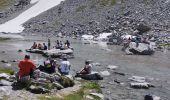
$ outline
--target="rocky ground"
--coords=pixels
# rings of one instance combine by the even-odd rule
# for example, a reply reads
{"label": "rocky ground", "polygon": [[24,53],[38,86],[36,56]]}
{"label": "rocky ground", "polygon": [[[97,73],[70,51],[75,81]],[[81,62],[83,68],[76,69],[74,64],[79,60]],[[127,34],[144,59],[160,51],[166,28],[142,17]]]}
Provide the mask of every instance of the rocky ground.
{"label": "rocky ground", "polygon": [[1,5],[0,10],[0,24],[1,24],[11,19],[12,19],[17,16],[25,10],[29,8],[31,5],[30,4],[30,0],[2,0],[0,3],[0,7]]}
{"label": "rocky ground", "polygon": [[147,26],[151,28],[151,30],[147,33],[151,34],[164,35],[169,35],[169,23],[170,25],[169,18],[169,0],[158,0],[160,1],[154,0],[92,0],[94,1],[88,0],[66,0],[59,5],[60,6],[55,7],[40,15],[32,19],[24,24],[25,28],[25,32],[32,33],[53,33],[58,34],[56,33],[62,32],[63,34],[72,35],[73,33],[78,34],[88,34],[86,33],[96,34],[104,32],[123,33],[128,33],[130,34],[134,32],[140,24],[146,25]]}

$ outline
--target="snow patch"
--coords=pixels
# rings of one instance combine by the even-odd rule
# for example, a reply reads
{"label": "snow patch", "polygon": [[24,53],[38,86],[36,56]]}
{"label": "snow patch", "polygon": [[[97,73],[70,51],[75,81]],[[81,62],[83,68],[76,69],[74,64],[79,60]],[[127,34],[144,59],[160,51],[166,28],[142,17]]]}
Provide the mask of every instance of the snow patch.
{"label": "snow patch", "polygon": [[35,17],[43,12],[44,12],[58,5],[58,3],[59,5],[61,1],[65,1],[63,0],[32,0],[31,3],[36,3],[36,4],[24,12],[20,14],[20,15],[13,19],[5,23],[0,25],[0,32],[5,32],[9,33],[7,32],[14,33],[21,33],[24,29],[24,27],[22,26],[25,22],[34,17]]}

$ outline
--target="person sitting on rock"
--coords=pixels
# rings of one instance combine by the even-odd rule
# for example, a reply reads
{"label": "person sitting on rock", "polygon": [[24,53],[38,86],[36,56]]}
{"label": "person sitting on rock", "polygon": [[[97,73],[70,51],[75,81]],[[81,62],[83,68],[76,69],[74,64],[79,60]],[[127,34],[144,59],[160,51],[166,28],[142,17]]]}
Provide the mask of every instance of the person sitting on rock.
{"label": "person sitting on rock", "polygon": [[37,49],[37,44],[38,43],[34,42],[32,47],[30,48],[33,49]]}
{"label": "person sitting on rock", "polygon": [[30,60],[30,56],[29,55],[25,55],[25,56],[24,60],[22,60],[20,61],[18,66],[19,68],[19,72],[17,74],[17,80],[23,79],[21,78],[27,76],[32,76],[33,71],[36,69],[36,65]]}
{"label": "person sitting on rock", "polygon": [[47,47],[45,43],[43,43],[43,50],[47,50]]}
{"label": "person sitting on rock", "polygon": [[41,43],[38,44],[38,49],[41,50],[43,49],[43,47]]}
{"label": "person sitting on rock", "polygon": [[63,75],[68,75],[70,70],[71,64],[70,66],[70,62],[66,59],[68,58],[64,57],[62,62],[61,63],[59,68],[58,69],[59,72]]}
{"label": "person sitting on rock", "polygon": [[60,44],[58,39],[56,42],[55,48],[57,49],[60,49]]}
{"label": "person sitting on rock", "polygon": [[65,45],[66,44],[69,49],[70,47],[70,43],[67,39],[66,41]]}
{"label": "person sitting on rock", "polygon": [[91,72],[92,67],[89,61],[85,61],[85,65],[83,69],[79,72],[78,71],[77,75],[90,74]]}
{"label": "person sitting on rock", "polygon": [[45,60],[44,62],[44,66],[42,65],[39,66],[39,70],[47,73],[51,74],[56,72],[55,67],[56,69],[56,64],[54,60],[50,58],[47,58],[46,62]]}

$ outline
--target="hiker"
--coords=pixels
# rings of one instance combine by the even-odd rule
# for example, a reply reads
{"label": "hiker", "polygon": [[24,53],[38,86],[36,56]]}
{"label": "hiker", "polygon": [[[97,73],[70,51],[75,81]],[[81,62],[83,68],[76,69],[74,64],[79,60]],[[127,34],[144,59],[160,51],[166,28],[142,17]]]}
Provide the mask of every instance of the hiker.
{"label": "hiker", "polygon": [[56,42],[56,46],[55,47],[56,49],[60,49],[60,44],[58,39]]}
{"label": "hiker", "polygon": [[92,67],[89,61],[85,61],[85,65],[83,69],[79,72],[78,71],[77,75],[90,74],[91,72]]}
{"label": "hiker", "polygon": [[63,75],[68,75],[70,70],[71,64],[70,66],[70,62],[66,59],[68,58],[64,57],[62,62],[61,63],[59,68],[58,69],[59,72]]}
{"label": "hiker", "polygon": [[32,49],[37,49],[37,44],[38,43],[34,42],[31,48]]}
{"label": "hiker", "polygon": [[48,50],[50,50],[51,42],[49,38],[48,41]]}
{"label": "hiker", "polygon": [[70,47],[70,43],[67,39],[66,41],[65,45],[66,44],[69,49]]}
{"label": "hiker", "polygon": [[60,49],[63,49],[63,43],[64,42],[60,41]]}
{"label": "hiker", "polygon": [[45,43],[43,43],[43,50],[47,50],[47,47]]}
{"label": "hiker", "polygon": [[41,50],[43,49],[43,47],[41,43],[38,44],[38,49]]}
{"label": "hiker", "polygon": [[17,80],[20,81],[18,80],[22,79],[22,77],[28,76],[32,76],[33,72],[36,68],[36,65],[30,60],[30,56],[29,55],[25,55],[25,56],[24,60],[22,60],[20,61],[18,66],[19,68],[19,72],[17,74]]}
{"label": "hiker", "polygon": [[40,71],[43,71],[49,73],[49,74],[54,73],[56,72],[55,67],[56,69],[56,64],[54,60],[51,58],[47,58],[45,62],[44,60],[44,66],[42,65],[39,66]]}

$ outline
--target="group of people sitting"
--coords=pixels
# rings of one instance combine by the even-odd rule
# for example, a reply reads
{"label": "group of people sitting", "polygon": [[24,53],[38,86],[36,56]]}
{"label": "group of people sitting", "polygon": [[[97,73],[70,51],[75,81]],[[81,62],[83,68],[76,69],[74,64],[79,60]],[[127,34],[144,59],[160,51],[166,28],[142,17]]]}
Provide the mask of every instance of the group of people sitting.
{"label": "group of people sitting", "polygon": [[67,39],[65,43],[64,43],[61,41],[57,40],[56,42],[55,40],[55,48],[58,49],[66,49],[70,48],[70,43]]}
{"label": "group of people sitting", "polygon": [[[30,56],[29,55],[25,55],[25,56],[24,60],[22,60],[20,61],[18,66],[19,68],[19,72],[17,74],[17,79],[19,80],[23,78],[21,77],[29,76],[31,77],[33,73],[36,69],[38,69],[41,71],[45,72],[49,74],[55,73],[58,69],[58,72],[62,75],[69,75],[71,67],[71,65],[69,61],[68,62],[67,58],[64,57],[59,65],[58,63],[57,65],[56,61],[51,58],[47,58],[47,59],[48,60],[44,61],[44,65],[41,65],[37,68],[36,67],[36,65],[30,60]],[[89,74],[91,73],[91,69],[92,67],[89,61],[85,61],[85,65],[83,69],[79,72],[75,74],[79,75]]]}
{"label": "group of people sitting", "polygon": [[36,44],[38,43],[34,42],[31,48],[32,49],[47,50],[47,47],[45,43],[41,44],[41,43]]}

